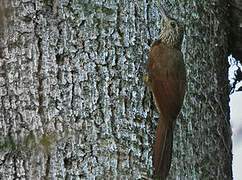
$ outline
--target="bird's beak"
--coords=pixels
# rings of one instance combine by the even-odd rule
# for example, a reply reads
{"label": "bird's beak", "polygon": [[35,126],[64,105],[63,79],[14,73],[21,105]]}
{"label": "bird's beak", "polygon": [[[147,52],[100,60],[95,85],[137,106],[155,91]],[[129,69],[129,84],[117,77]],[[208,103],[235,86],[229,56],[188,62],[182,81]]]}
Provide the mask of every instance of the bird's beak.
{"label": "bird's beak", "polygon": [[165,22],[167,22],[169,19],[165,13],[164,9],[163,9],[157,1],[155,1],[155,5],[159,10],[160,11]]}

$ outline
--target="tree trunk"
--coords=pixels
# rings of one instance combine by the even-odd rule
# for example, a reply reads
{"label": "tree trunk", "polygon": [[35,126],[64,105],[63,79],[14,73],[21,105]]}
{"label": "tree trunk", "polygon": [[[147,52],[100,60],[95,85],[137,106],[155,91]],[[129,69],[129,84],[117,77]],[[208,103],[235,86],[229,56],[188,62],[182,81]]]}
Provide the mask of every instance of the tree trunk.
{"label": "tree trunk", "polygon": [[[151,93],[142,80],[145,73],[145,66],[151,42],[158,37],[160,26],[160,19],[158,11],[150,1],[129,1],[123,0],[117,1],[65,0],[37,0],[33,1],[1,0],[0,39],[0,125],[1,132],[0,177],[4,179],[139,179],[143,176],[152,178],[152,145],[159,115],[152,99]],[[228,64],[227,60],[228,48],[226,5],[220,0],[218,4],[214,4],[210,1],[179,1],[163,2],[164,9],[173,17],[182,21],[186,25],[183,46],[183,52],[187,70],[187,91],[183,108],[176,125],[174,136],[174,149],[171,169],[169,179],[232,179],[231,162],[231,135],[230,131],[228,98],[229,92],[227,77]]]}
{"label": "tree trunk", "polygon": [[232,175],[231,132],[229,118],[229,84],[227,78],[228,64],[227,60],[228,52],[228,39],[227,32],[228,28],[227,6],[225,1],[214,2],[208,1],[187,1],[184,3],[179,3],[179,7],[171,9],[180,12],[179,17],[186,23],[186,29],[183,46],[183,52],[187,70],[187,93],[185,99],[183,112],[181,117],[177,123],[177,130],[174,136],[175,140],[174,147],[175,145],[172,167],[171,179],[180,179],[178,177],[189,179],[232,179]]}
{"label": "tree trunk", "polygon": [[229,41],[229,48],[233,56],[234,57],[241,62],[242,62],[242,40],[241,42],[242,36],[242,0],[231,0],[230,2],[230,6],[229,10],[230,14],[230,29],[231,29]]}

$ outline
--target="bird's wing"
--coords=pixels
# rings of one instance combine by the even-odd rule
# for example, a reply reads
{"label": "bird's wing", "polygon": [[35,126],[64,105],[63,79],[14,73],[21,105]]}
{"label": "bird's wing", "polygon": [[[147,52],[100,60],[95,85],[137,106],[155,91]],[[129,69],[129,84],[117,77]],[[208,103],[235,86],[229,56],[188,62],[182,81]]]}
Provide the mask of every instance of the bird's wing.
{"label": "bird's wing", "polygon": [[161,114],[165,117],[171,117],[176,118],[180,110],[183,101],[185,90],[185,78],[186,74],[181,52],[173,49],[165,49],[159,46],[156,48],[155,46],[151,52],[149,59],[148,58],[147,70],[151,80],[150,85],[154,98],[159,109]]}

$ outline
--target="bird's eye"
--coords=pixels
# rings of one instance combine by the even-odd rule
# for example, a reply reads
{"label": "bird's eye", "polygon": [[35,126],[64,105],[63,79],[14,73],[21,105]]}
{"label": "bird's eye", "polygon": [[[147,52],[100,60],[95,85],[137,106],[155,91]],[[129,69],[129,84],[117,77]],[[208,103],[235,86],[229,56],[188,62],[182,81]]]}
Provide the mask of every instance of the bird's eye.
{"label": "bird's eye", "polygon": [[176,27],[176,23],[173,21],[171,21],[170,24],[172,28],[175,28]]}

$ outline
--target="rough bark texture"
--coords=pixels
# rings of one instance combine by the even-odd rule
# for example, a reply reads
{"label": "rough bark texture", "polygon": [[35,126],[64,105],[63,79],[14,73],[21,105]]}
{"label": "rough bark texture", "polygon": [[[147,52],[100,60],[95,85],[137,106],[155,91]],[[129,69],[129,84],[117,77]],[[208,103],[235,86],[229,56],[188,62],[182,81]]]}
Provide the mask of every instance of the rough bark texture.
{"label": "rough bark texture", "polygon": [[[228,50],[228,25],[226,13],[227,11],[227,5],[225,1],[187,1],[184,3],[179,2],[179,5],[169,9],[180,12],[178,17],[186,23],[186,29],[183,46],[184,57],[187,68],[187,77],[188,81],[183,113],[177,124],[177,130],[175,134],[175,149],[172,167],[173,172],[170,177],[177,180],[177,177],[185,177],[188,179],[232,179],[232,175],[231,134],[229,118],[229,96],[229,87],[227,77],[228,64],[227,60]],[[183,166],[183,170],[179,169]]]}
{"label": "rough bark texture", "polygon": [[[148,0],[138,1],[119,0],[115,1],[65,0],[11,0],[1,0],[0,43],[0,125],[1,132],[0,173],[1,179],[90,179],[95,177],[99,179],[140,179],[143,174],[151,178],[153,173],[151,159],[153,142],[158,114],[153,102],[150,91],[144,85],[142,81],[150,43],[159,35],[159,19],[158,11]],[[170,175],[170,179],[231,179],[231,138],[229,120],[227,68],[227,57],[226,11],[226,6],[221,0],[219,5],[210,0],[196,1],[171,1],[163,1],[164,7],[170,15],[177,17],[186,24],[186,29],[183,46],[184,58],[186,63],[188,78],[187,91],[184,107],[176,126],[173,157]]]}

